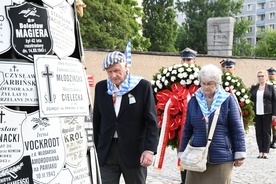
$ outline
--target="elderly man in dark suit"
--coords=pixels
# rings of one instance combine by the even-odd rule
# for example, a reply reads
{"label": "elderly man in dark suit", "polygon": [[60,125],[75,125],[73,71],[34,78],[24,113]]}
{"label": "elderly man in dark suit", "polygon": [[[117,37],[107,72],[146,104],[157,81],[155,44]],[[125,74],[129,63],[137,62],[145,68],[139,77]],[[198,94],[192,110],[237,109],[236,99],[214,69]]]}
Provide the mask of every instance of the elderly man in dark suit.
{"label": "elderly man in dark suit", "polygon": [[100,81],[96,84],[95,93],[93,115],[93,119],[94,139],[98,156],[98,160],[100,165],[101,176],[103,184],[118,184],[122,173],[126,184],[146,184],[147,168],[152,164],[154,155],[157,151],[158,139],[158,124],[152,87],[150,83],[140,77],[129,75],[125,56],[122,52],[115,51],[107,55],[103,63],[103,70],[106,70],[108,76],[107,80]]}

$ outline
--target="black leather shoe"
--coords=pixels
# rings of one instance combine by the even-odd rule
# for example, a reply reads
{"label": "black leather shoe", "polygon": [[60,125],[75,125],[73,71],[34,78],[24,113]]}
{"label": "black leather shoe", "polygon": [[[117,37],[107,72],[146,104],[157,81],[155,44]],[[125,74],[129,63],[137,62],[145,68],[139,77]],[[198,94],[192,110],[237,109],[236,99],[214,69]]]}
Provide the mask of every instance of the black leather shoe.
{"label": "black leather shoe", "polygon": [[276,149],[276,142],[273,142],[275,143],[271,144],[270,148],[275,149]]}
{"label": "black leather shoe", "polygon": [[256,158],[263,158],[263,156],[259,156]]}
{"label": "black leather shoe", "polygon": [[261,158],[268,159],[268,157],[266,156],[264,156]]}

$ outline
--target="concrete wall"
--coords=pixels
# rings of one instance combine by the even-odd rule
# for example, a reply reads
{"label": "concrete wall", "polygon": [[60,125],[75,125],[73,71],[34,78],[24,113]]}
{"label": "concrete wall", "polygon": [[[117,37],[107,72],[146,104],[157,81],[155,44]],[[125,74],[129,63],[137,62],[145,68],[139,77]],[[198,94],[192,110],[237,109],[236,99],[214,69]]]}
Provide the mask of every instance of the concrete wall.
{"label": "concrete wall", "polygon": [[[131,71],[133,75],[138,75],[143,77],[148,80],[151,80],[153,75],[158,72],[160,68],[170,66],[181,62],[180,55],[176,54],[166,53],[141,53],[136,53],[132,53],[132,66]],[[265,70],[271,67],[276,67],[276,59],[253,58],[243,57],[245,58],[237,57],[231,57],[237,64],[236,71],[236,75],[242,78],[245,85],[248,87],[257,82],[257,71],[263,69]],[[87,74],[94,74],[94,81],[95,85],[100,80],[106,79],[107,75],[105,71],[102,71],[102,63],[107,54],[112,51],[103,51],[89,50],[85,50],[85,65],[87,69]],[[212,63],[220,68],[219,62],[226,57],[198,55],[196,59],[196,63],[201,66]],[[94,96],[94,89],[92,86],[91,91],[92,98]]]}

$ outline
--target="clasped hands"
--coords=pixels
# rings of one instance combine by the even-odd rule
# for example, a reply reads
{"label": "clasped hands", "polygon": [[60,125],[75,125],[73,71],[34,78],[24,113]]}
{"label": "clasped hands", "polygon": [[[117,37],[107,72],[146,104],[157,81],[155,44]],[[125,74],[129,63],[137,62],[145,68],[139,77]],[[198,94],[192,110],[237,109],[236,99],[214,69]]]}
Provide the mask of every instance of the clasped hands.
{"label": "clasped hands", "polygon": [[147,167],[151,165],[153,161],[154,156],[152,152],[148,151],[144,151],[141,156],[140,158],[140,162],[141,166]]}

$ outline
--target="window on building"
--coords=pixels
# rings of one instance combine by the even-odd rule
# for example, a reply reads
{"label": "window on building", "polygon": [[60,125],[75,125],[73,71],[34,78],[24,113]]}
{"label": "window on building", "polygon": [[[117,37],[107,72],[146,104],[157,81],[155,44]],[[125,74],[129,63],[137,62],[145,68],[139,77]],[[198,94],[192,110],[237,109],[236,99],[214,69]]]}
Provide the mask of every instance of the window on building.
{"label": "window on building", "polygon": [[260,20],[265,20],[265,15],[261,15],[260,18]]}
{"label": "window on building", "polygon": [[269,28],[274,30],[275,28],[275,24],[271,24],[270,23]]}
{"label": "window on building", "polygon": [[275,12],[271,12],[273,13],[269,13],[269,19],[275,19]]}
{"label": "window on building", "polygon": [[275,2],[274,1],[270,1],[269,4],[269,8],[274,8],[275,6]]}
{"label": "window on building", "polygon": [[252,21],[252,16],[248,16],[247,19],[251,21]]}
{"label": "window on building", "polygon": [[247,42],[248,44],[252,44],[252,38],[247,38]]}
{"label": "window on building", "polygon": [[248,28],[248,33],[252,33],[253,32],[253,28],[251,27]]}
{"label": "window on building", "polygon": [[265,27],[263,26],[258,26],[257,29],[259,32],[263,32],[265,29]]}
{"label": "window on building", "polygon": [[253,6],[251,5],[253,4],[248,4],[247,7],[247,11],[251,11]]}

